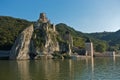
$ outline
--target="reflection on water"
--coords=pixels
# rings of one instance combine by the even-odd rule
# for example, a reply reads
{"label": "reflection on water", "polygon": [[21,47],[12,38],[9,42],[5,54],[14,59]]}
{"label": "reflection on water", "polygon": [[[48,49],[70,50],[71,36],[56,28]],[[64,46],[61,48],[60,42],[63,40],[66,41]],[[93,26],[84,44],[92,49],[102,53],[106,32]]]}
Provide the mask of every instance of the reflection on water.
{"label": "reflection on water", "polygon": [[77,60],[39,60],[31,61],[27,60],[23,61],[7,61],[1,60],[0,63],[0,80],[106,80],[115,80],[120,79],[120,62],[120,58],[114,58],[110,57],[112,58],[89,58]]}
{"label": "reflection on water", "polygon": [[17,61],[18,67],[18,72],[20,80],[30,80],[29,67],[29,61]]}
{"label": "reflection on water", "polygon": [[91,79],[93,80],[94,78],[94,58],[91,58]]}

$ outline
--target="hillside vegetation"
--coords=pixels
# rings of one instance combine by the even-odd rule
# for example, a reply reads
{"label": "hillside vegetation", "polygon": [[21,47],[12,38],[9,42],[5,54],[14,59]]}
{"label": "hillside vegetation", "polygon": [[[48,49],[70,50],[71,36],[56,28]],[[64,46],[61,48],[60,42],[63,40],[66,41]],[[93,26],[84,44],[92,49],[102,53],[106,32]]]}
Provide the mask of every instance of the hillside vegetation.
{"label": "hillside vegetation", "polygon": [[100,40],[106,41],[108,45],[107,49],[111,51],[116,50],[120,50],[120,30],[119,30],[115,32],[108,32],[96,33],[86,34],[90,37],[93,37]]}
{"label": "hillside vegetation", "polygon": [[79,47],[77,48],[84,49],[85,47],[85,42],[87,38],[90,38],[94,45],[94,47],[95,51],[99,52],[103,52],[107,50],[107,47],[108,45],[106,41],[95,38],[93,36],[83,33],[79,31],[77,31],[74,29],[70,27],[63,23],[59,23],[61,24],[57,24],[56,27],[57,30],[61,36],[65,36],[63,34],[67,31],[69,31],[73,38],[73,43],[74,47]]}
{"label": "hillside vegetation", "polygon": [[56,25],[56,29],[59,33],[60,36],[64,36],[65,32],[68,31],[69,31],[71,35],[73,38],[73,44],[75,47],[79,47],[84,48],[85,41],[84,34],[81,32],[79,32],[70,27],[63,23],[58,24]]}
{"label": "hillside vegetation", "polygon": [[26,20],[16,18],[5,16],[0,16],[0,50],[10,50],[16,38],[20,32],[31,24],[32,23]]}
{"label": "hillside vegetation", "polygon": [[[56,25],[56,29],[58,32],[60,36],[64,36],[64,34],[67,30],[72,35],[73,39],[73,43],[74,47],[77,47],[83,49],[85,48],[85,42],[86,38],[90,38],[93,43],[94,43],[94,47],[95,51],[99,52],[103,52],[107,50],[119,50],[120,48],[120,30],[119,30],[116,32],[110,32],[94,33],[90,33],[90,34],[79,32],[81,31],[77,31],[71,27],[66,25],[67,24],[61,23]],[[22,31],[31,24],[33,23],[30,21],[29,21],[22,19],[16,18],[5,16],[0,16],[0,50],[10,50],[16,38],[19,34]]]}

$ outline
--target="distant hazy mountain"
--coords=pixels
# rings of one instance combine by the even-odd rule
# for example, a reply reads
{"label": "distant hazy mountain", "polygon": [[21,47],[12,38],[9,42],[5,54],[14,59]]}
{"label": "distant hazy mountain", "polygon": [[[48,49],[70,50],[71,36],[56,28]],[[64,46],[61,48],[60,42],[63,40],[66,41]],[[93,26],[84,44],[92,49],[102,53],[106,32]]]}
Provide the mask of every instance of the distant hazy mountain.
{"label": "distant hazy mountain", "polygon": [[120,30],[119,30],[115,32],[105,32],[99,33],[95,33],[87,34],[90,36],[98,39],[107,41],[111,47],[112,46],[119,45],[120,43]]}

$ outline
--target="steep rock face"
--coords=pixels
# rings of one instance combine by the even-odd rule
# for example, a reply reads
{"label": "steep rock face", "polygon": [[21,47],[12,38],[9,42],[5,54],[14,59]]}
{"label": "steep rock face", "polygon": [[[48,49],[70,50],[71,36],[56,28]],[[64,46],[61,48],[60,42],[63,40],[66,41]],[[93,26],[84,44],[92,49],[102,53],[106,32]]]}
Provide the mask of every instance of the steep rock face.
{"label": "steep rock face", "polygon": [[33,25],[32,25],[28,27],[18,36],[18,37],[15,42],[10,52],[10,54],[9,58],[12,59],[16,59],[20,60],[25,59],[30,59],[30,52],[31,54],[30,50],[31,40],[34,29],[33,30]]}
{"label": "steep rock face", "polygon": [[54,52],[67,53],[71,55],[72,41],[72,39],[69,33],[70,32],[66,32],[63,36],[65,37],[60,36],[58,32],[57,33],[56,28],[54,24],[51,24],[49,20],[47,20],[46,15],[43,13],[41,13],[39,18],[35,25],[35,31],[33,37],[34,35],[34,42],[36,50],[39,55],[43,55],[45,54],[50,55],[48,54],[53,54]]}
{"label": "steep rock face", "polygon": [[46,36],[45,39],[46,37],[45,43],[45,45],[44,54],[50,53],[49,54],[54,53],[54,51],[59,51],[59,47],[58,42],[56,39],[57,35],[57,32],[55,31],[50,30],[46,31]]}
{"label": "steep rock face", "polygon": [[50,23],[50,21],[48,21],[44,13],[41,13],[40,15],[40,19],[38,19],[38,20],[34,26],[33,28],[33,25],[32,25],[28,27],[19,35],[14,44],[10,52],[10,59],[15,59],[19,60],[26,59],[37,59],[41,56],[39,55],[47,55],[51,56],[51,54],[53,54],[57,52],[60,53],[66,53],[70,55],[71,55],[72,42],[70,34],[67,33],[63,36],[65,37],[61,37],[57,31],[56,30],[55,25]]}
{"label": "steep rock face", "polygon": [[59,51],[59,44],[57,40],[57,36],[58,34],[55,28],[54,24],[51,24],[50,21],[49,21],[44,13],[41,13],[39,18],[35,25],[35,29],[33,37],[34,41],[33,39],[35,47],[36,48],[36,52],[40,55],[48,54],[47,55],[54,53],[54,51]]}
{"label": "steep rock face", "polygon": [[35,36],[34,41],[34,43],[37,51],[40,55],[47,54],[49,55],[50,54],[54,53],[54,51],[59,51],[59,44],[57,40],[57,34],[58,34],[56,30],[55,32],[54,26],[47,22],[48,23],[40,23],[39,27],[38,25],[37,27],[38,27],[35,31],[34,38]]}

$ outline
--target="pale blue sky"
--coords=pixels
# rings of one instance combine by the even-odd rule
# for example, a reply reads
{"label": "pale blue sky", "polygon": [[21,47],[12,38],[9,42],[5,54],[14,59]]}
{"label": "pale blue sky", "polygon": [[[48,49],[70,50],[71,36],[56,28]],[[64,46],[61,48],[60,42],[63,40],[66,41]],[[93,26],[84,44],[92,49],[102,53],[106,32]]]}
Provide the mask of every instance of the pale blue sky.
{"label": "pale blue sky", "polygon": [[89,32],[94,32],[111,31],[115,31],[120,29],[120,0],[0,0],[0,15],[3,16],[12,16],[14,17],[26,19],[31,21],[35,21],[38,19],[39,15],[40,12],[44,12],[48,15],[47,16],[51,21],[51,22],[56,24],[61,23],[65,23],[70,26],[77,30],[84,32],[91,33]]}

